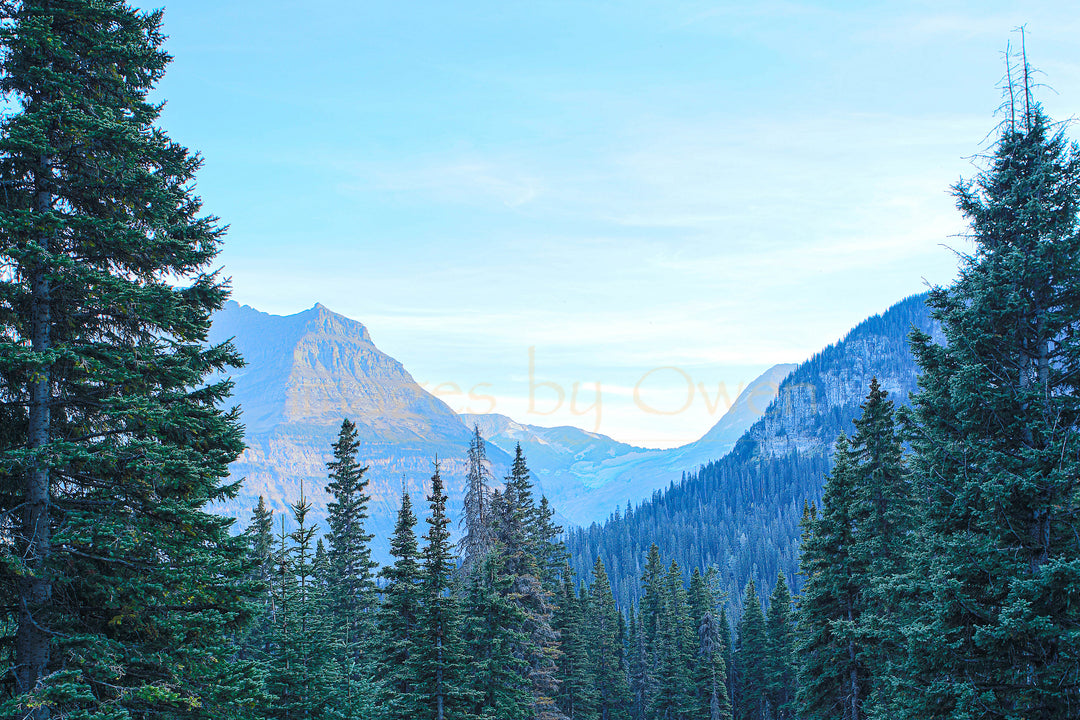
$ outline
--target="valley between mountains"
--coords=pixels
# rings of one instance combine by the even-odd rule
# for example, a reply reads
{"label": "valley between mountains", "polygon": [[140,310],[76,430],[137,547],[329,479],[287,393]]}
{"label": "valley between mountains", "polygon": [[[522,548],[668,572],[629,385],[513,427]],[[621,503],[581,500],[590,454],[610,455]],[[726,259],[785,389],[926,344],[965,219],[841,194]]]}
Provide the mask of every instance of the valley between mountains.
{"label": "valley between mountains", "polygon": [[[915,386],[916,370],[905,339],[912,328],[935,332],[922,296],[914,296],[859,324],[848,335],[800,365],[777,364],[745,388],[717,424],[697,441],[672,449],[646,449],[573,427],[538,427],[498,414],[459,414],[419,385],[400,362],[378,349],[364,324],[318,305],[290,316],[274,316],[231,301],[214,317],[210,342],[232,339],[247,365],[231,375],[235,385],[232,402],[241,406],[247,448],[230,469],[233,480],[244,479],[239,496],[215,506],[245,527],[261,495],[279,516],[303,493],[313,504],[311,518],[324,527],[327,496],[324,488],[331,444],[346,416],[358,426],[361,462],[366,463],[374,556],[383,562],[403,487],[419,498],[437,455],[447,487],[452,527],[457,528],[465,490],[466,458],[473,425],[480,428],[496,483],[507,473],[517,443],[525,453],[539,494],[547,496],[565,529],[577,571],[586,572],[599,553],[609,569],[617,600],[633,602],[648,541],[659,540],[666,557],[675,557],[686,570],[703,565],[724,565],[727,589],[736,605],[748,577],[771,578],[781,569],[798,588],[796,543],[802,502],[819,498],[834,441],[856,415],[872,376],[901,402]],[[706,543],[681,541],[680,528],[701,524],[702,513],[714,512],[707,526],[726,530]],[[707,484],[709,498],[695,505],[693,524],[679,515],[675,502],[686,493],[699,494]],[[649,523],[635,542],[635,524]]]}

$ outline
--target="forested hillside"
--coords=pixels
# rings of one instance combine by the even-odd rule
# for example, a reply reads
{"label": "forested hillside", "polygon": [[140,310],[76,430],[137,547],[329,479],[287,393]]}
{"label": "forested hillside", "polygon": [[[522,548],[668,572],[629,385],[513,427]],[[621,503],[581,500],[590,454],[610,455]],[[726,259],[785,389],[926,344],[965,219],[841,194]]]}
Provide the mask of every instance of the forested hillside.
{"label": "forested hillside", "polygon": [[822,350],[789,374],[763,416],[742,436],[731,453],[708,464],[650,500],[614,516],[605,523],[570,530],[567,543],[575,570],[583,574],[599,556],[607,568],[616,597],[624,607],[639,600],[639,584],[650,543],[657,542],[664,556],[676,560],[685,572],[717,566],[722,586],[737,611],[748,579],[768,588],[781,571],[796,590],[802,585],[797,573],[799,525],[804,503],[819,500],[837,436],[850,429],[873,377],[901,403],[915,389],[918,370],[907,341],[913,327],[938,338],[941,332],[931,317],[922,294],[904,300],[859,324],[843,340]]}

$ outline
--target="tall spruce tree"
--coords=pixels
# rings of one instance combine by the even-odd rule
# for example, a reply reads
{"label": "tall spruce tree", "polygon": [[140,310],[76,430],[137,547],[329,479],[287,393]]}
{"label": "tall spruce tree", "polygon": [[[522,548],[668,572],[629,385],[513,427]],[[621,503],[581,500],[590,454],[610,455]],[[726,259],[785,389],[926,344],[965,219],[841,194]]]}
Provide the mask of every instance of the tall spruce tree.
{"label": "tall spruce tree", "polygon": [[311,505],[304,495],[301,483],[301,497],[291,508],[296,527],[292,533],[286,535],[283,516],[279,540],[275,603],[279,609],[267,677],[267,688],[273,701],[268,716],[282,720],[321,720],[331,717],[337,708],[333,701],[333,689],[340,679],[333,658],[335,646],[328,617],[326,600],[315,573],[315,549],[313,545],[318,527],[307,523]]}
{"label": "tall spruce tree", "polygon": [[575,588],[572,571],[569,566],[565,564],[559,591],[554,618],[555,626],[560,636],[560,653],[558,663],[558,688],[557,703],[560,710],[569,720],[593,720],[596,715],[595,687],[590,673],[588,649],[585,632],[585,620]]}
{"label": "tall spruce tree", "polygon": [[593,678],[596,701],[596,717],[600,720],[626,720],[629,716],[630,698],[625,669],[619,663],[621,652],[618,634],[618,610],[615,605],[610,585],[603,563],[598,558],[593,570],[593,581],[590,585],[586,613],[586,637],[589,648],[590,674]]}
{"label": "tall spruce tree", "polygon": [[474,425],[474,431],[468,451],[467,485],[464,500],[464,511],[460,522],[464,526],[465,530],[459,543],[462,569],[466,574],[476,565],[482,562],[492,548],[493,541],[492,530],[490,477],[485,442],[479,431],[479,425]]}
{"label": "tall spruce tree", "polygon": [[504,492],[494,496],[492,505],[497,563],[496,574],[500,576],[507,598],[517,609],[522,618],[523,644],[516,650],[528,663],[527,677],[531,686],[534,713],[538,720],[550,720],[561,716],[555,700],[558,693],[557,676],[558,635],[552,626],[553,609],[550,592],[541,579],[541,559],[547,562],[551,556],[553,534],[550,530],[550,517],[541,515],[533,500],[531,476],[524,454],[518,444],[510,474],[505,477]]}
{"label": "tall spruce tree", "polygon": [[412,511],[410,497],[403,487],[402,500],[390,546],[393,563],[381,569],[379,575],[385,582],[383,589],[384,600],[379,609],[379,624],[382,652],[380,670],[382,703],[387,720],[412,720],[422,714],[418,665],[421,658],[418,647],[420,641],[421,581],[418,544],[414,530],[417,520]]}
{"label": "tall spruce tree", "polygon": [[1080,712],[1080,479],[1080,293],[1076,284],[1080,274],[1080,152],[1048,118],[1033,97],[1026,57],[1018,81],[1010,79],[1008,113],[985,171],[953,188],[959,208],[970,224],[974,252],[963,260],[958,280],[950,287],[932,290],[929,302],[948,342],[937,346],[926,334],[914,334],[913,347],[923,372],[913,411],[913,472],[927,506],[926,545],[913,576],[927,579],[918,617],[907,628],[913,651],[908,684],[920,688],[905,698],[913,716],[947,718],[1033,718],[1076,717]]}
{"label": "tall spruce tree", "polygon": [[792,616],[792,598],[782,571],[778,576],[770,601],[766,620],[768,636],[768,652],[766,668],[767,695],[771,716],[776,720],[789,720],[796,717],[795,706],[796,682],[796,664],[794,652],[794,630]]}
{"label": "tall spruce tree", "polygon": [[646,560],[646,565],[641,579],[642,585],[642,597],[640,605],[640,630],[645,659],[639,679],[643,710],[647,718],[653,717],[652,710],[655,706],[659,690],[657,669],[658,665],[658,632],[663,603],[664,569],[657,544],[653,543],[649,549]]}
{"label": "tall spruce tree", "polygon": [[274,623],[274,598],[272,581],[274,576],[273,511],[266,507],[265,497],[260,496],[257,505],[254,509],[251,522],[246,531],[249,543],[250,562],[253,567],[252,576],[258,584],[259,592],[255,605],[256,611],[250,633],[244,642],[244,653],[265,660],[270,649],[270,632]]}
{"label": "tall spruce tree", "polygon": [[733,673],[733,644],[730,624],[727,616],[726,607],[721,606],[719,613],[718,628],[720,646],[726,672],[726,678],[725,678],[727,693],[730,702],[734,703],[734,697],[732,681]]}
{"label": "tall spruce tree", "polygon": [[896,686],[903,683],[894,670],[903,660],[904,646],[901,622],[911,597],[908,575],[911,548],[916,545],[914,532],[918,513],[911,494],[910,475],[904,462],[902,443],[897,431],[892,402],[874,377],[860,416],[854,420],[856,431],[851,439],[850,452],[857,463],[856,480],[847,499],[853,529],[848,554],[856,596],[858,623],[843,626],[852,641],[859,645],[858,657],[868,679],[868,694],[863,697],[862,710],[870,717],[892,718],[899,710],[890,707]]}
{"label": "tall spruce tree", "polygon": [[842,434],[837,441],[833,469],[825,485],[820,512],[815,512],[811,506],[804,511],[800,564],[805,580],[799,603],[796,646],[799,657],[799,678],[798,701],[801,717],[812,720],[842,717],[846,720],[862,720],[865,716],[863,704],[869,693],[868,672],[853,630],[860,617],[859,586],[853,571],[854,565],[851,555],[854,542],[854,529],[851,517],[850,500],[854,495],[858,469],[848,438]]}
{"label": "tall spruce tree", "polygon": [[628,684],[631,697],[630,720],[646,720],[646,706],[645,683],[647,675],[647,658],[645,640],[640,613],[636,613],[632,605],[629,612],[630,622],[628,640]]}
{"label": "tall spruce tree", "polygon": [[0,7],[0,87],[8,107],[0,126],[0,428],[0,482],[5,541],[0,544],[5,586],[3,646],[14,662],[2,680],[11,698],[3,712],[40,719],[52,716],[96,717],[164,713],[227,717],[251,712],[228,647],[252,613],[245,599],[252,591],[244,538],[230,535],[231,522],[205,512],[208,503],[235,491],[221,482],[243,446],[236,413],[221,411],[230,383],[204,381],[209,374],[241,364],[232,347],[205,345],[211,315],[227,298],[226,282],[207,269],[218,252],[223,230],[192,193],[200,160],[155,126],[162,106],[147,99],[171,58],[162,50],[161,13],[140,11],[119,0],[25,0]]}
{"label": "tall spruce tree", "polygon": [[717,600],[708,578],[695,569],[691,577],[689,596],[691,615],[696,643],[692,666],[693,694],[694,709],[692,717],[713,720],[731,720],[732,712],[727,685],[727,670],[719,616],[716,611]]}
{"label": "tall spruce tree", "polygon": [[673,560],[665,577],[657,627],[655,659],[657,691],[648,710],[650,718],[677,720],[682,720],[691,716],[694,711],[692,683],[691,677],[695,630],[690,617],[690,611],[680,569]]}
{"label": "tall spruce tree", "polygon": [[766,620],[754,581],[750,580],[747,586],[744,598],[743,613],[738,624],[735,651],[737,698],[734,709],[737,720],[768,720],[767,674],[768,664],[768,636]]}
{"label": "tall spruce tree", "polygon": [[528,646],[528,638],[525,632],[526,616],[513,600],[512,578],[498,575],[496,558],[488,556],[470,572],[464,604],[464,617],[466,653],[469,659],[468,685],[472,695],[471,714],[483,720],[530,720],[535,716],[528,660],[522,649]]}
{"label": "tall spruce tree", "polygon": [[377,563],[372,560],[370,546],[372,535],[365,532],[370,497],[365,494],[367,481],[364,477],[367,468],[358,462],[359,439],[355,424],[344,418],[337,439],[332,445],[333,459],[327,463],[329,482],[326,489],[332,498],[327,507],[328,541],[326,588],[340,670],[341,684],[336,690],[338,708],[350,716],[361,714],[360,708],[370,705],[370,679],[375,665],[370,641],[374,635],[375,592],[374,573]]}
{"label": "tall spruce tree", "polygon": [[428,497],[430,514],[426,521],[429,527],[421,554],[421,608],[417,625],[416,661],[417,698],[423,713],[434,720],[463,720],[470,717],[471,696],[468,689],[467,660],[463,645],[461,607],[453,586],[455,559],[450,545],[446,504],[447,500],[437,460],[431,481],[431,493]]}

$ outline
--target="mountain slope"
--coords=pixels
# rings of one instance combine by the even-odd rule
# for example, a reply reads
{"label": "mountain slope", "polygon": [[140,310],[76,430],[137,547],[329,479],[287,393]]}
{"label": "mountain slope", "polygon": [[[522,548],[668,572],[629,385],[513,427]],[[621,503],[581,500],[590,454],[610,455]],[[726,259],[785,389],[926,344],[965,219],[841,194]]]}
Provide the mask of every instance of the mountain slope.
{"label": "mountain slope", "polygon": [[684,571],[716,565],[734,605],[740,605],[742,589],[752,576],[761,587],[771,588],[778,571],[784,571],[790,585],[798,589],[797,545],[803,502],[819,500],[837,435],[848,431],[867,392],[870,379],[876,376],[895,402],[902,404],[916,387],[918,370],[905,339],[913,326],[941,337],[926,307],[924,294],[906,299],[858,325],[843,340],[822,350],[786,377],[765,413],[745,432],[728,455],[702,468],[668,491],[605,524],[576,529],[569,534],[568,543],[578,575],[588,572],[598,555],[603,559],[620,604],[638,601],[638,584],[648,546],[656,541],[663,557],[677,560]]}
{"label": "mountain slope", "polygon": [[532,469],[537,484],[564,518],[572,524],[583,525],[602,519],[628,503],[640,502],[708,462],[720,458],[732,449],[739,438],[761,414],[774,397],[781,382],[795,365],[776,365],[745,388],[719,422],[700,439],[687,445],[670,449],[648,449],[621,443],[606,436],[572,427],[549,428],[518,423],[505,416],[495,414],[462,416],[468,426],[476,424],[487,442],[512,455],[516,444],[520,443]]}
{"label": "mountain slope", "polygon": [[[233,478],[245,478],[240,496],[217,509],[246,523],[260,494],[277,513],[287,512],[287,506],[299,499],[301,487],[314,505],[312,516],[325,530],[326,463],[344,416],[356,423],[362,447],[360,461],[369,466],[371,530],[376,533],[376,555],[383,558],[404,482],[422,504],[424,483],[432,473],[432,461],[438,455],[453,507],[461,503],[470,431],[447,405],[421,388],[399,362],[377,349],[363,324],[332,312],[320,305],[290,316],[274,316],[231,302],[214,318],[210,339],[215,342],[232,338],[248,365],[231,375],[235,382],[233,401],[241,406],[248,448],[230,468]],[[493,446],[488,454],[497,466],[505,466],[510,459]]]}

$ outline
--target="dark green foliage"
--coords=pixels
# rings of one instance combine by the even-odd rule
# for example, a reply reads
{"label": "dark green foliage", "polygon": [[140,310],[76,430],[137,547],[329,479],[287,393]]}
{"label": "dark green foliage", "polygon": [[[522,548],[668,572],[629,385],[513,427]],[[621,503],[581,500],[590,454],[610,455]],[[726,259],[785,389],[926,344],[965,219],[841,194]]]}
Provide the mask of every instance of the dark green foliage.
{"label": "dark green foliage", "polygon": [[474,431],[468,452],[467,486],[461,523],[465,525],[465,531],[459,544],[462,560],[462,569],[466,574],[485,559],[493,546],[492,527],[491,490],[489,486],[490,472],[486,455],[485,442],[480,433],[478,425],[474,425]]}
{"label": "dark green foliage", "polygon": [[630,720],[644,720],[646,716],[646,704],[645,687],[648,674],[648,662],[645,639],[640,620],[640,614],[634,612],[633,605],[629,611],[630,622],[628,636],[628,681],[631,697]]}
{"label": "dark green foliage", "polygon": [[525,630],[527,618],[512,592],[513,578],[496,573],[494,558],[489,557],[471,571],[464,605],[466,652],[469,658],[469,686],[472,696],[471,714],[485,720],[525,720],[533,717],[532,685],[529,675],[529,663],[525,651],[530,643]]}
{"label": "dark green foliage", "polygon": [[655,689],[647,705],[647,716],[651,718],[679,720],[690,717],[694,710],[691,672],[693,655],[696,648],[695,635],[695,623],[691,620],[687,597],[678,565],[673,561],[663,580],[653,656],[656,670]]}
{"label": "dark green foliage", "polygon": [[337,644],[332,637],[326,598],[315,574],[313,541],[318,528],[305,522],[310,506],[301,489],[301,498],[291,507],[297,528],[286,536],[283,517],[276,560],[278,564],[275,581],[276,623],[272,639],[273,647],[267,675],[267,689],[273,700],[267,716],[284,720],[299,718],[323,719],[331,717],[335,708],[333,688],[340,681],[334,656]]}
{"label": "dark green foliage", "polygon": [[1080,712],[1080,579],[1080,344],[1076,343],[1080,326],[1080,234],[1076,217],[1080,204],[1080,153],[1031,101],[1026,62],[1023,89],[1013,88],[1015,101],[984,173],[955,187],[958,206],[971,225],[974,254],[964,258],[959,278],[952,287],[934,289],[928,302],[944,328],[947,346],[933,344],[923,333],[912,339],[923,372],[912,415],[913,473],[926,509],[925,540],[912,577],[925,578],[918,619],[906,627],[912,647],[909,681],[920,687],[905,698],[913,716],[951,718],[1076,717]]}
{"label": "dark green foliage", "polygon": [[258,585],[258,595],[255,602],[256,612],[249,635],[244,641],[242,650],[245,655],[264,661],[269,657],[270,647],[270,634],[274,621],[274,599],[272,584],[275,572],[273,538],[273,511],[267,508],[264,497],[260,496],[258,504],[254,509],[251,522],[245,532],[249,543],[250,563],[252,567],[252,577]]}
{"label": "dark green foliage", "polygon": [[727,615],[726,609],[722,605],[719,611],[718,630],[720,646],[726,672],[726,680],[727,694],[729,698],[733,698],[732,671],[733,665],[733,651],[734,647],[731,632],[731,627]]}
{"label": "dark green foliage", "polygon": [[379,575],[384,580],[383,595],[384,599],[379,610],[379,636],[382,642],[382,653],[379,674],[382,685],[382,704],[387,720],[413,720],[420,712],[418,662],[419,622],[421,606],[421,582],[418,545],[414,529],[417,521],[411,509],[411,501],[408,493],[403,491],[401,507],[398,514],[390,550],[394,563],[381,569]]}
{"label": "dark green foliage", "polygon": [[470,717],[468,711],[473,702],[467,686],[468,662],[463,645],[461,608],[452,584],[455,571],[455,559],[451,550],[446,512],[446,497],[437,463],[431,481],[431,493],[428,497],[431,515],[425,520],[429,526],[421,556],[421,606],[417,624],[416,657],[415,661],[417,698],[423,713],[434,720],[461,720]]}
{"label": "dark green foliage", "polygon": [[795,711],[796,669],[794,651],[794,630],[791,605],[792,599],[785,579],[782,573],[778,575],[774,590],[770,598],[767,616],[768,650],[766,669],[766,690],[771,716],[777,720],[788,720],[797,716]]}
{"label": "dark green foliage", "polygon": [[854,541],[850,504],[858,478],[858,468],[847,438],[842,435],[838,441],[833,470],[826,484],[820,512],[814,513],[812,506],[804,510],[804,535],[801,564],[805,582],[800,598],[797,647],[800,658],[799,681],[799,702],[802,716],[808,720],[833,718],[839,715],[850,720],[858,720],[865,716],[861,706],[869,692],[868,672],[856,645],[853,631],[861,610],[859,599],[860,581],[856,576],[851,552]]}
{"label": "dark green foliage", "polygon": [[623,720],[629,717],[630,697],[625,668],[618,663],[622,653],[618,633],[618,611],[614,603],[610,585],[602,562],[598,558],[593,571],[593,580],[589,589],[588,602],[585,612],[585,630],[589,651],[590,669],[596,700],[596,717],[600,720]]}
{"label": "dark green foliage", "polygon": [[695,644],[692,662],[693,712],[691,717],[713,720],[731,720],[732,712],[727,684],[727,667],[720,623],[727,621],[717,614],[717,600],[707,577],[695,571],[692,575],[689,593],[690,617],[695,627]]}
{"label": "dark green foliage", "polygon": [[372,677],[374,661],[370,640],[374,637],[375,589],[373,574],[377,564],[371,559],[370,542],[373,536],[364,531],[370,497],[365,494],[367,483],[363,476],[367,468],[360,465],[357,456],[359,445],[356,426],[345,418],[333,447],[333,460],[327,464],[330,481],[326,488],[333,498],[327,509],[329,551],[327,555],[326,590],[334,639],[339,648],[336,659],[342,682],[336,690],[336,708],[347,716],[355,715],[370,703],[370,689],[365,679]]}
{"label": "dark green foliage", "polygon": [[560,717],[555,701],[557,694],[556,664],[558,652],[558,636],[552,625],[552,590],[545,586],[543,577],[549,570],[546,564],[563,556],[551,548],[559,531],[551,523],[551,515],[544,504],[538,509],[533,501],[531,475],[519,444],[510,473],[505,479],[504,492],[495,492],[492,503],[495,572],[504,588],[501,592],[521,617],[522,644],[513,651],[527,662],[526,678],[531,689],[534,715],[539,720]]}
{"label": "dark green foliage", "polygon": [[585,620],[575,588],[572,572],[567,564],[564,569],[559,589],[553,623],[560,636],[560,652],[557,670],[558,686],[557,707],[569,720],[590,720],[595,717],[596,711],[595,685],[592,677],[585,628]]}
{"label": "dark green foliage", "polygon": [[243,537],[230,535],[231,522],[205,512],[211,501],[234,493],[222,480],[243,446],[236,413],[220,411],[231,386],[204,378],[241,363],[231,346],[205,346],[211,314],[226,301],[226,284],[207,268],[218,253],[222,229],[192,193],[199,159],[154,126],[162,106],[146,99],[168,64],[158,12],[140,12],[117,0],[28,0],[0,7],[0,86],[7,104],[0,131],[0,437],[0,497],[3,503],[3,638],[0,651],[6,670],[2,680],[8,713],[24,717],[233,717],[249,715],[259,696],[251,694],[251,667],[232,657],[253,609],[245,599],[256,593]]}
{"label": "dark green foliage", "polygon": [[735,677],[735,692],[734,713],[737,720],[768,720],[768,699],[769,641],[766,621],[754,582],[750,580],[745,595],[743,614],[738,624],[734,655]]}

